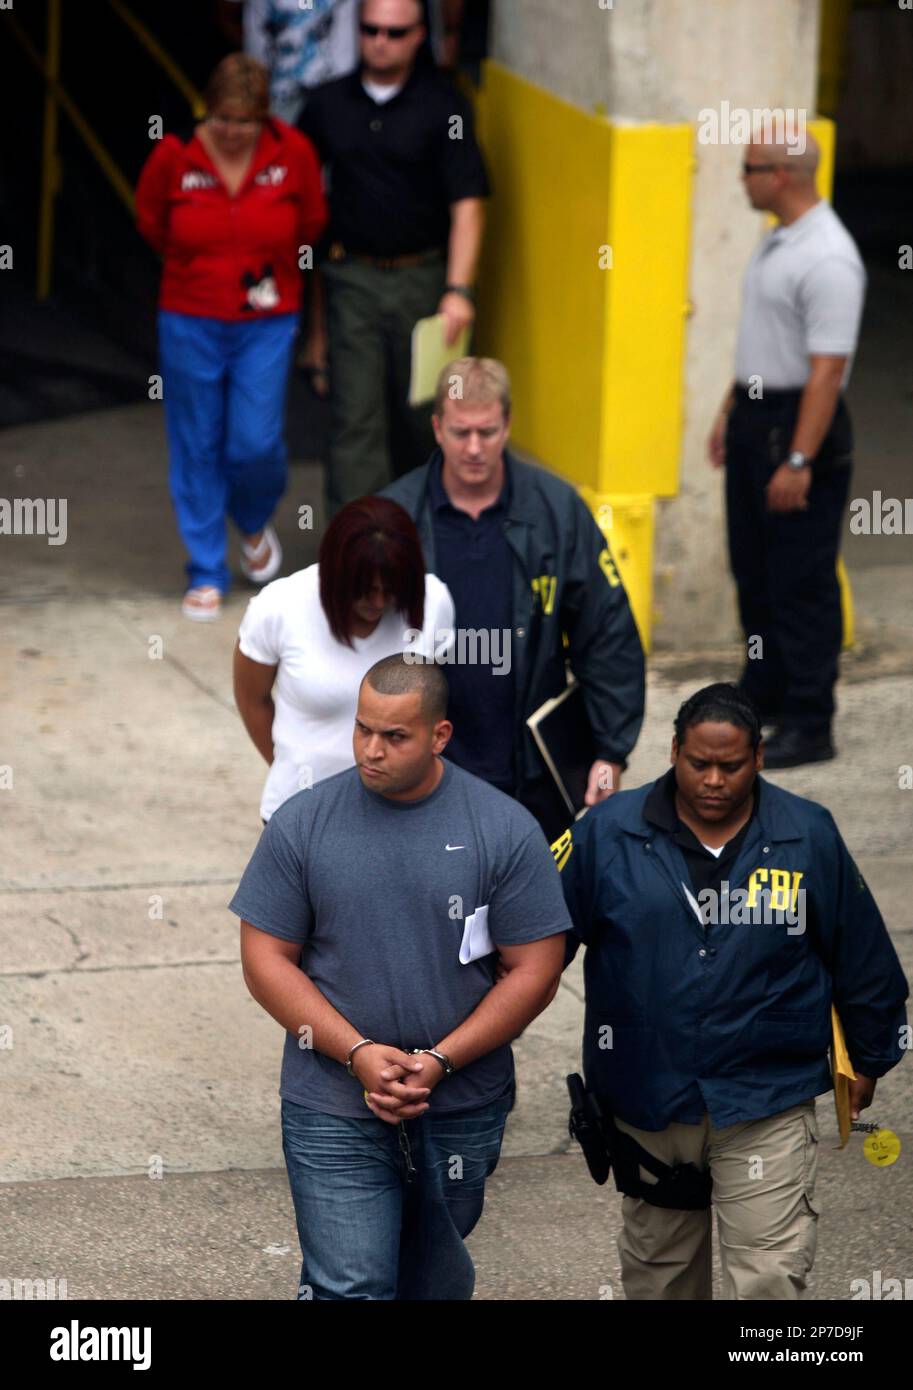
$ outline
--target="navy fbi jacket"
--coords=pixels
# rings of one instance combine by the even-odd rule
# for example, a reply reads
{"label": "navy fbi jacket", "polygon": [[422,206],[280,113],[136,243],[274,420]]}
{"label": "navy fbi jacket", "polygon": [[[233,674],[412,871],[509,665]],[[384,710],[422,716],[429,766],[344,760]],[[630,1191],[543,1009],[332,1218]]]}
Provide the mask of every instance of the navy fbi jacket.
{"label": "navy fbi jacket", "polygon": [[[540,467],[523,462],[505,452],[511,480],[511,496],[505,532],[513,555],[511,651],[515,685],[514,753],[518,795],[526,783],[542,776],[545,768],[525,721],[548,699],[566,689],[566,655],[581,688],[594,739],[594,756],[624,765],[640,731],[644,706],[644,659],[640,641],[625,590],[606,541],[577,489]],[[437,449],[426,464],[407,473],[380,493],[402,505],[417,524],[427,570],[437,574],[428,473],[443,457]]]}
{"label": "navy fbi jacket", "polygon": [[831,1035],[830,1003],[838,1008],[852,1066],[864,1076],[879,1078],[901,1059],[907,984],[882,917],[828,810],[758,777],[758,806],[729,876],[729,900],[719,897],[709,925],[701,921],[687,893],[691,885],[685,861],[671,834],[646,820],[643,809],[656,783],[618,793],[594,807],[552,846],[575,931],[568,936],[568,964],[583,941],[586,1006],[583,1059],[587,1084],[619,1118],[636,1127],[655,1132],[674,1122],[698,1122],[707,1110],[715,1127],[764,1118],[832,1088],[827,1052]]}

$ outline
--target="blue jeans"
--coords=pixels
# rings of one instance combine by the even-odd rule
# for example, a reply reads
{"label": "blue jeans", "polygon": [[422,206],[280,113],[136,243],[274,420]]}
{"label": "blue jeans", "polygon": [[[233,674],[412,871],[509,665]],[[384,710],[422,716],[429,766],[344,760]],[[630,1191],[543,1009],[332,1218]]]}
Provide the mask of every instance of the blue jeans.
{"label": "blue jeans", "polygon": [[449,1116],[428,1111],[422,1117],[393,1126],[370,1115],[357,1119],[315,1113],[284,1099],[281,1106],[283,1145],[303,1257],[298,1299],[347,1300],[467,1300],[472,1296],[476,1271],[463,1239],[474,1229],[483,1209],[485,1179],[496,1167],[511,1099],[509,1095],[478,1109]]}
{"label": "blue jeans", "polygon": [[190,557],[188,573],[191,586],[212,585],[224,592],[230,585],[225,517],[229,516],[243,535],[255,535],[271,517],[286,486],[287,452],[284,436],[287,381],[298,320],[295,313],[235,322],[161,310],[158,315],[158,338],[169,452],[169,482],[179,530]]}

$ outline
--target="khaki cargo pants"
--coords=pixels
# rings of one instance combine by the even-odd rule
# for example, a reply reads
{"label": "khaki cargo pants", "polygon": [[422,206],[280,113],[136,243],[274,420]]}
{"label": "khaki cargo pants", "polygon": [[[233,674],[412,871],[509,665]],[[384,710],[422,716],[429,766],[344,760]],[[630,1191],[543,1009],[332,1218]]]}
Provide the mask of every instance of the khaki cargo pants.
{"label": "khaki cargo pants", "polygon": [[[706,1114],[701,1124],[673,1124],[664,1131],[648,1132],[616,1120],[618,1128],[632,1135],[649,1152],[670,1165],[685,1161],[712,1172],[714,1205],[705,1211],[678,1211],[655,1207],[638,1198],[623,1197],[623,1229],[618,1241],[625,1297],[634,1300],[711,1300],[711,1213],[716,1210],[722,1267],[722,1297],[728,1300],[798,1300],[806,1297],[806,1280],[815,1256],[818,1213],[814,1203],[818,1136],[813,1099],[763,1120],[715,1128]],[[652,1176],[641,1168],[641,1179],[652,1182]]]}

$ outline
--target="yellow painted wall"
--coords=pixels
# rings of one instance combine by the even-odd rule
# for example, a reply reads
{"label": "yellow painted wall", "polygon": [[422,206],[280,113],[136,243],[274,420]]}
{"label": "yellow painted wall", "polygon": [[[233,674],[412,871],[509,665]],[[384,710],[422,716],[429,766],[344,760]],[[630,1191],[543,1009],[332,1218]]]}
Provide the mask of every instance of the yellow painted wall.
{"label": "yellow painted wall", "polygon": [[503,360],[512,374],[515,440],[565,477],[594,484],[599,456],[608,277],[598,266],[598,248],[607,240],[608,170],[612,134],[608,125],[488,61],[478,99],[479,131],[493,181],[479,285],[479,316],[476,332],[476,350]]}
{"label": "yellow painted wall", "polygon": [[613,248],[613,269],[607,273],[609,289],[603,381],[599,485],[603,491],[649,493],[666,497],[678,493],[683,407],[683,383],[692,174],[691,133],[689,126],[615,126],[611,128],[609,240]]}
{"label": "yellow painted wall", "polygon": [[570,481],[604,492],[676,493],[681,428],[684,325],[688,247],[691,131],[688,126],[621,126],[571,105],[493,62],[486,63],[478,103],[479,128],[494,183],[480,280],[477,350],[504,360],[511,372],[514,389],[514,433],[516,441]]}
{"label": "yellow painted wall", "polygon": [[619,125],[565,102],[493,62],[487,62],[476,101],[477,120],[493,182],[480,278],[475,351],[504,360],[512,376],[514,441],[582,490],[597,519],[614,518],[606,533],[627,589],[644,645],[649,648],[652,626],[652,550],[655,497],[676,494],[681,431],[692,136],[688,126]]}

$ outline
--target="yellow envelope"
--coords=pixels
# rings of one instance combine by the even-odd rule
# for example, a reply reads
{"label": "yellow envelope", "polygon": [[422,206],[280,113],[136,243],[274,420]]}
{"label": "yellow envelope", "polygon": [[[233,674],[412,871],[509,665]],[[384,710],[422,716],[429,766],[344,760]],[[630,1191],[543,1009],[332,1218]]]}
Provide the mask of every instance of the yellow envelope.
{"label": "yellow envelope", "polygon": [[466,355],[470,339],[470,327],[462,330],[454,344],[447,346],[444,340],[444,315],[435,315],[417,321],[413,329],[411,343],[411,370],[409,396],[409,406],[417,406],[433,399],[439,374],[448,363]]}
{"label": "yellow envelope", "polygon": [[856,1076],[848,1055],[842,1025],[836,1008],[832,1005],[831,1013],[832,1023],[831,1068],[834,1087],[835,1103],[840,1139],[840,1148],[845,1147],[850,1135],[850,1127],[849,1080],[855,1080]]}

